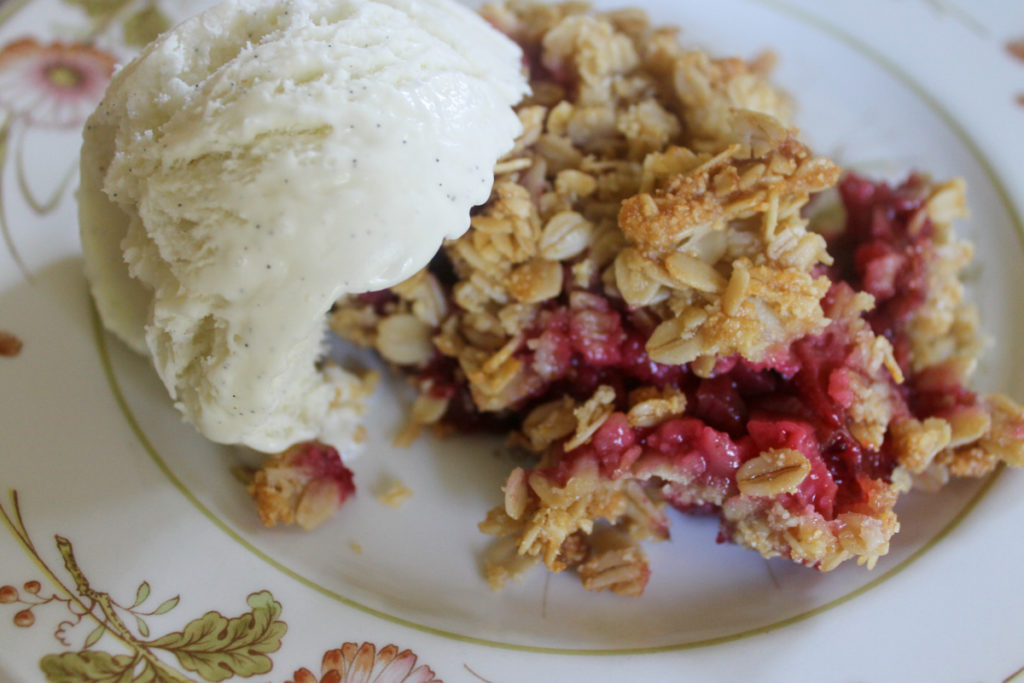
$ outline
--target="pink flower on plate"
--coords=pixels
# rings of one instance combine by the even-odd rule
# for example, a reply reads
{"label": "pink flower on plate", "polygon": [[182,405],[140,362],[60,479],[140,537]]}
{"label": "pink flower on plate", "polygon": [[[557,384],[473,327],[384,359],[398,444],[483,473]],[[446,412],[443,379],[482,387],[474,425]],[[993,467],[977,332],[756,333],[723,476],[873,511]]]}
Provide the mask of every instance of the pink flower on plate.
{"label": "pink flower on plate", "polygon": [[85,44],[55,42],[45,46],[32,38],[24,38],[5,45],[0,51],[0,107],[6,108],[12,116],[23,116],[29,123],[44,126],[66,128],[80,125],[101,99],[115,66],[116,58],[112,55]]}
{"label": "pink flower on plate", "polygon": [[417,656],[409,650],[399,651],[397,646],[390,644],[377,651],[372,643],[365,642],[359,645],[353,642],[347,642],[339,649],[332,649],[325,653],[322,662],[321,674],[319,678],[307,669],[303,668],[296,671],[289,683],[444,683],[435,677],[433,671],[425,665],[415,667]]}

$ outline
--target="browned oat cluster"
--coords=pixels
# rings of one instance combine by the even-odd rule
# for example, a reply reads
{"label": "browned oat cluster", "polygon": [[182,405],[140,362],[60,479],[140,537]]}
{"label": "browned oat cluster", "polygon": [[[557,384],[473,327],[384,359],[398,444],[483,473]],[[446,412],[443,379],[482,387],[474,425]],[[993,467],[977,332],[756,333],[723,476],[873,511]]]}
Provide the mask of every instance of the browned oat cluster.
{"label": "browned oat cluster", "polygon": [[[241,469],[235,472],[246,485],[249,494],[255,502],[261,522],[269,527],[279,524],[295,524],[306,530],[311,530],[330,518],[355,491],[352,472],[343,464],[341,456],[335,448],[314,441],[295,444],[283,452],[268,456],[256,471]],[[377,372],[369,371],[349,383],[346,396],[339,392],[333,404],[345,413],[361,415],[365,408],[364,400],[373,393],[379,378]],[[353,440],[359,444],[366,439],[366,429],[359,425],[354,428]]]}
{"label": "browned oat cluster", "polygon": [[[536,467],[513,470],[504,486],[504,500],[479,527],[499,537],[485,573],[495,587],[540,559],[552,571],[574,568],[588,589],[640,594],[650,571],[639,540],[668,538],[665,506],[718,513],[725,536],[768,557],[781,555],[825,571],[852,557],[872,567],[900,526],[892,505],[914,483],[935,488],[952,476],[981,476],[1001,462],[1024,466],[1024,411],[1006,396],[978,396],[965,389],[977,356],[976,314],[964,299],[959,275],[972,252],[954,237],[951,222],[965,211],[963,183],[931,184],[918,177],[893,190],[852,178],[841,185],[848,216],[847,234],[828,240],[810,227],[805,209],[812,196],[837,184],[841,169],[809,151],[789,122],[789,101],[764,77],[771,60],[715,59],[680,45],[674,28],[653,28],[637,9],[596,14],[580,3],[554,5],[513,1],[484,8],[485,17],[524,47],[534,93],[517,108],[524,129],[513,150],[496,165],[492,199],[475,213],[469,233],[447,245],[432,265],[393,289],[340,301],[330,320],[338,335],[374,349],[413,378],[419,392],[402,443],[429,425],[440,431],[483,429],[513,431],[513,442],[538,456]],[[857,232],[864,212],[884,210],[889,233]]]}

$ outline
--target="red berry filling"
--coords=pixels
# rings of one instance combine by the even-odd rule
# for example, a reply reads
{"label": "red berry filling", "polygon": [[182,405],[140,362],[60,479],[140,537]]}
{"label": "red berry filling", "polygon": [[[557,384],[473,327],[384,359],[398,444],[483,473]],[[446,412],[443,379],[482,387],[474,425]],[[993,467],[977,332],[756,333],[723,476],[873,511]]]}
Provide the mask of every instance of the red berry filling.
{"label": "red berry filling", "polygon": [[307,479],[330,483],[336,488],[339,505],[356,492],[351,469],[343,464],[341,457],[335,448],[317,441],[310,441],[294,447],[286,454],[287,461]]}
{"label": "red berry filling", "polygon": [[[797,490],[780,498],[794,513],[812,508],[827,520],[866,503],[877,481],[888,481],[897,462],[884,441],[878,448],[866,448],[850,431],[857,400],[855,382],[865,377],[888,383],[891,415],[925,417],[977,402],[975,395],[961,386],[958,376],[911,375],[907,323],[925,300],[933,227],[922,209],[928,186],[916,175],[895,188],[850,174],[840,183],[840,193],[847,212],[847,228],[830,243],[838,261],[828,270],[834,284],[821,304],[826,315],[860,290],[875,297],[876,307],[862,315],[873,331],[891,342],[908,381],[902,386],[864,365],[850,321],[836,320],[820,334],[807,336],[755,363],[736,356],[718,361],[710,377],[698,377],[689,366],[669,366],[651,361],[643,347],[651,331],[649,322],[622,301],[599,293],[600,289],[570,290],[547,302],[515,354],[528,376],[529,391],[506,413],[485,416],[475,409],[456,362],[439,359],[420,376],[434,395],[453,397],[444,420],[458,430],[515,426],[535,406],[565,394],[584,401],[602,384],[615,389],[617,409],[583,445],[567,452],[560,448],[540,471],[562,486],[583,460],[595,460],[603,477],[614,480],[630,470],[669,471],[689,488],[718,495],[704,497],[720,502],[736,492],[735,473],[742,463],[768,449],[793,449],[806,457],[811,469]],[[649,386],[674,388],[686,395],[686,414],[651,428],[631,428],[625,413],[629,391]],[[682,509],[693,509],[692,496],[676,501]]]}

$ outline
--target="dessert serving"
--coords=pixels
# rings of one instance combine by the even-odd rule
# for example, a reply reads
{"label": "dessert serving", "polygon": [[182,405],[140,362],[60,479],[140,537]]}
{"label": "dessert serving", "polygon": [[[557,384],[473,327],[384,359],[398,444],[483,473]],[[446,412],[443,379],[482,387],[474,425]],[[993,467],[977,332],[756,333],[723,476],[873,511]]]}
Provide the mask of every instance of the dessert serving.
{"label": "dessert serving", "polygon": [[[951,476],[983,476],[1001,462],[1024,465],[1024,413],[1009,397],[976,395],[965,387],[980,351],[975,310],[965,299],[960,277],[972,251],[955,237],[951,223],[965,214],[964,183],[913,176],[894,186],[849,174],[807,148],[789,122],[790,101],[764,78],[770,60],[715,59],[681,45],[673,28],[652,28],[638,10],[595,15],[576,5],[510,4],[486,7],[484,16],[524,47],[534,92],[517,107],[524,129],[513,150],[497,163],[492,199],[474,212],[472,228],[412,279],[387,291],[349,298],[332,313],[332,328],[347,339],[371,346],[410,375],[418,391],[408,435],[430,424],[441,434],[480,429],[511,434],[515,444],[538,456],[532,467],[512,469],[503,488],[504,499],[479,526],[500,538],[485,571],[495,587],[538,558],[553,572],[575,567],[585,587],[638,595],[651,571],[637,540],[668,538],[664,505],[721,518],[721,539],[826,571],[851,558],[872,567],[900,526],[893,505],[913,485],[935,490]],[[809,201],[837,184],[839,198],[818,197],[818,203],[840,202],[844,220],[812,220]]]}
{"label": "dessert serving", "polygon": [[[206,436],[271,454],[249,486],[264,522],[323,523],[354,488],[344,463],[359,439],[354,417],[369,384],[322,360],[325,323],[345,340],[374,349],[418,391],[399,444],[429,430],[439,438],[465,432],[493,432],[533,456],[530,466],[512,468],[480,530],[496,537],[484,571],[495,588],[539,561],[552,571],[575,570],[587,589],[640,595],[652,571],[640,542],[669,537],[668,508],[720,518],[720,539],[826,571],[850,559],[872,567],[899,529],[896,500],[913,487],[939,489],[950,477],[983,476],[1000,464],[1024,465],[1024,412],[1012,399],[967,389],[980,350],[977,317],[960,280],[972,250],[955,236],[953,222],[965,214],[965,184],[914,175],[891,185],[851,174],[809,149],[791,122],[792,101],[767,81],[772,58],[722,59],[685,47],[674,28],[651,26],[640,10],[597,13],[578,3],[508,2],[483,8],[481,21],[440,1],[261,2],[236,0],[163,36],[120,74],[88,127],[83,155],[82,227],[90,281],[106,325],[150,357],[181,410]],[[457,17],[466,30],[447,29],[438,16]],[[192,45],[217,45],[193,58]],[[394,20],[421,26],[397,32]]]}

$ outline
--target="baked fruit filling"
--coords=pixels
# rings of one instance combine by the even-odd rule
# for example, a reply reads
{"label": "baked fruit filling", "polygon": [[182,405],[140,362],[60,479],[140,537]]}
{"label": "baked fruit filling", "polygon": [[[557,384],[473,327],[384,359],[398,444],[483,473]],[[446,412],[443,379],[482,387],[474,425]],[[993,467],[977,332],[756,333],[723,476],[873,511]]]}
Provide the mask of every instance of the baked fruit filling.
{"label": "baked fruit filling", "polygon": [[895,186],[846,173],[830,160],[813,155],[789,122],[789,100],[765,80],[771,59],[716,59],[681,46],[674,29],[652,27],[638,10],[596,14],[576,4],[550,5],[511,2],[483,9],[486,18],[524,47],[534,93],[517,110],[524,129],[513,150],[497,164],[492,199],[474,212],[470,231],[446,245],[430,266],[396,288],[340,301],[330,319],[340,336],[373,349],[411,378],[418,392],[402,443],[429,427],[439,435],[481,430],[504,434],[537,457],[532,467],[513,469],[503,487],[504,498],[479,526],[497,538],[485,572],[494,587],[538,561],[554,572],[574,568],[588,589],[639,595],[651,574],[640,540],[669,538],[666,507],[720,518],[720,539],[826,571],[851,558],[872,567],[899,528],[894,503],[914,485],[935,489],[954,476],[982,476],[1002,462],[1024,466],[1024,411],[1002,395],[983,396],[966,389],[979,349],[975,308],[965,301],[961,275],[972,251],[953,234],[952,223],[966,212],[962,181],[934,182],[918,174]]}

